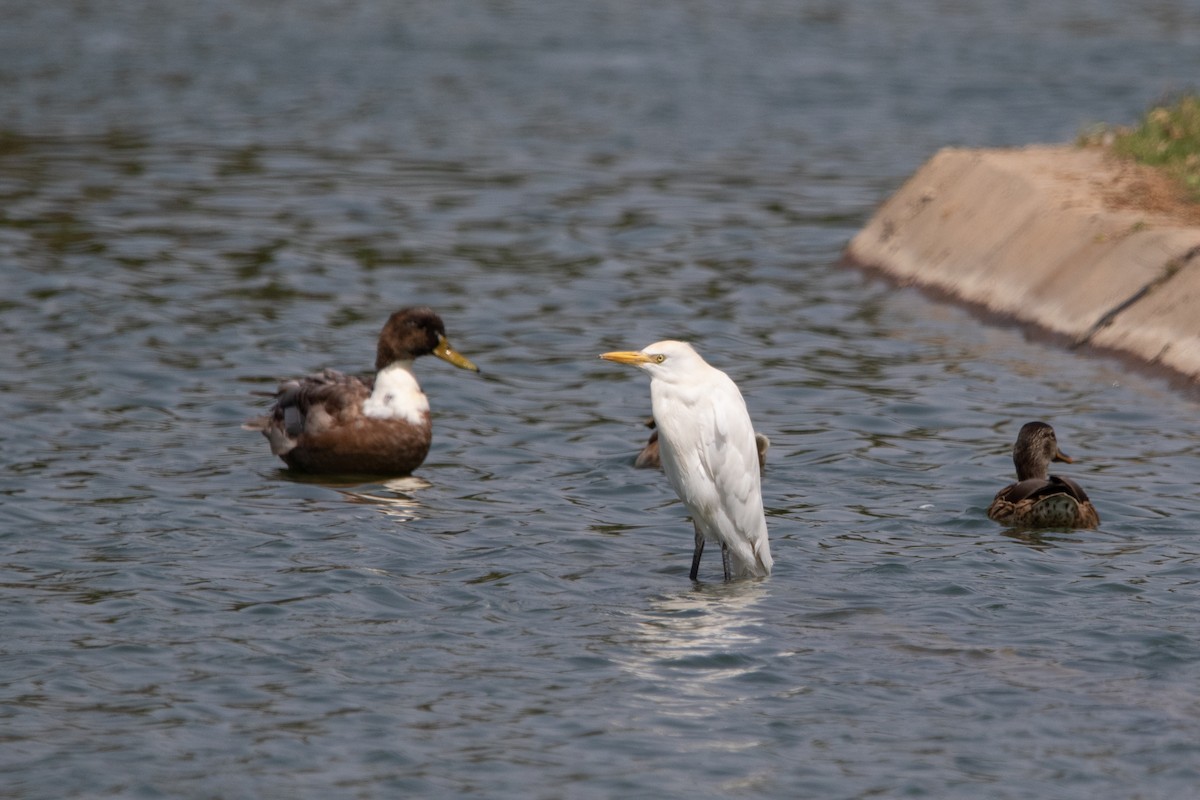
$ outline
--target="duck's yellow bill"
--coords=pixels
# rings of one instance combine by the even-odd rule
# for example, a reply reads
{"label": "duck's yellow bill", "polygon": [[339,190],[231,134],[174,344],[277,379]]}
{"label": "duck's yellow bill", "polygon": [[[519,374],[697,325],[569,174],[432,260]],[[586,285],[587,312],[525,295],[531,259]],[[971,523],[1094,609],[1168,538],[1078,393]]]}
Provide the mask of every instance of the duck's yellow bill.
{"label": "duck's yellow bill", "polygon": [[432,352],[436,356],[460,368],[472,371],[479,372],[479,368],[468,359],[460,354],[452,348],[448,340],[443,336],[439,336],[438,343]]}

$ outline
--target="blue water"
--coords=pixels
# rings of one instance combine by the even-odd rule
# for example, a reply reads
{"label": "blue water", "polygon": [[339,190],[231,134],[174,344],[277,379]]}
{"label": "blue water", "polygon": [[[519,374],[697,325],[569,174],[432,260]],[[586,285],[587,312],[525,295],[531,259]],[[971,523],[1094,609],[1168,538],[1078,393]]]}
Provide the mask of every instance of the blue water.
{"label": "blue water", "polygon": [[[1200,74],[1200,12],[1187,3],[867,3],[637,4],[298,2],[4,3],[0,40],[0,712],[0,797],[745,797],[1184,798],[1200,784],[1199,520],[1196,395],[1122,363],[1061,348],[839,265],[842,248],[887,194],[939,147],[1067,141],[1092,122],[1126,123]],[[768,580],[723,584],[715,553],[690,583],[691,527],[661,473],[631,469],[650,404],[645,378],[595,355],[685,337],[742,386],[757,427],[773,440],[763,487],[777,569]],[[419,301],[440,311],[454,345],[485,370],[474,376],[429,358],[416,369],[435,411],[435,445],[412,479],[347,485],[289,475],[241,421],[260,412],[275,379],[325,367],[366,371],[386,314]],[[1011,476],[1010,446],[1021,423],[1050,420],[1104,520],[1098,531],[1016,534],[987,520],[985,506]]]}

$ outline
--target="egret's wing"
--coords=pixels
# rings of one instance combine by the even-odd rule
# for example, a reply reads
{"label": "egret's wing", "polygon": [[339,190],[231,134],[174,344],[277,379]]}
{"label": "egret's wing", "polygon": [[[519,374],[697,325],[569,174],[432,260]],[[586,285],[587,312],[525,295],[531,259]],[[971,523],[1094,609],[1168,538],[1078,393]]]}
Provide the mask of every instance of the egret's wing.
{"label": "egret's wing", "polygon": [[705,452],[708,461],[707,466],[717,490],[723,528],[731,532],[731,536],[723,538],[742,564],[753,572],[769,572],[771,560],[762,503],[759,464],[753,426],[740,391],[732,381],[722,374],[724,380],[711,391],[713,440]]}

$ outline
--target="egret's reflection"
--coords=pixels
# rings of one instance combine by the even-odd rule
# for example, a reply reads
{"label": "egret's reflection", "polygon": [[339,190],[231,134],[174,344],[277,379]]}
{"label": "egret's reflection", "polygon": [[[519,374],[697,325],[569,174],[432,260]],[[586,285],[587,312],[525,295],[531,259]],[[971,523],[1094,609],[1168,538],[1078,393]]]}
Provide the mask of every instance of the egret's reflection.
{"label": "egret's reflection", "polygon": [[738,677],[756,669],[762,643],[762,620],[756,608],[767,593],[767,583],[763,581],[739,581],[729,583],[705,585],[650,599],[649,607],[635,615],[632,639],[622,658],[625,667],[642,678],[670,681],[673,700],[694,697],[702,703],[682,702],[671,705],[676,714],[710,714],[712,697],[727,694],[709,689],[710,684]]}

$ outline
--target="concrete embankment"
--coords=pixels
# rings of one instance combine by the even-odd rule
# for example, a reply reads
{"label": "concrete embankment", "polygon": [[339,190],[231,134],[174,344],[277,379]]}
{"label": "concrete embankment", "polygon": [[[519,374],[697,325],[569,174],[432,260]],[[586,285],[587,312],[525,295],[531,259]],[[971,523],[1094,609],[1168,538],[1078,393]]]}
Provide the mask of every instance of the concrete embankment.
{"label": "concrete embankment", "polygon": [[877,212],[846,249],[847,262],[879,270],[899,282],[931,288],[983,309],[1069,338],[1074,343],[1122,353],[1200,382],[1200,205],[1187,202],[1169,180],[1150,168],[1119,160],[1101,148],[1047,146],[1008,150],[943,149],[920,168]]}

